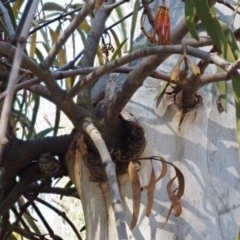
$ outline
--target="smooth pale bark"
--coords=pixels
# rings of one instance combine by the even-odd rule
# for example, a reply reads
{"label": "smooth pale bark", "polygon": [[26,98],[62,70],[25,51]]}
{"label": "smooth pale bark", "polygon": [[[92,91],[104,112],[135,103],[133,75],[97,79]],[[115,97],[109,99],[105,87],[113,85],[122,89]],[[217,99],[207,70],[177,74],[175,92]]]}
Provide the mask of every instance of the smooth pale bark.
{"label": "smooth pale bark", "polygon": [[[217,96],[215,86],[209,85],[199,92],[203,98],[203,103],[191,110],[184,119],[179,130],[178,124],[182,113],[173,102],[171,97],[165,96],[159,107],[155,108],[156,103],[154,101],[158,84],[157,80],[148,79],[135,95],[123,111],[123,116],[127,119],[136,121],[144,128],[147,145],[141,157],[158,155],[175,164],[183,172],[185,179],[185,193],[181,201],[183,208],[183,214],[177,218],[172,214],[167,225],[161,231],[160,229],[166,217],[171,204],[166,194],[166,184],[174,175],[173,169],[169,166],[167,177],[156,185],[155,198],[152,213],[149,218],[145,217],[146,203],[146,192],[142,193],[140,214],[137,226],[132,231],[128,231],[129,239],[218,239],[234,239],[240,224],[240,187],[239,183],[240,169],[235,129],[235,116],[233,99],[228,99],[228,107],[227,112],[219,113],[216,106]],[[117,239],[114,215],[111,204],[108,184],[93,183],[89,181],[89,174],[80,156],[76,161],[75,166],[78,176],[77,186],[80,194],[86,219],[88,239]],[[125,217],[128,225],[131,221],[132,205],[131,186],[127,174],[120,179],[121,193],[124,203]],[[150,176],[151,164],[145,160],[142,164],[139,174],[142,185],[146,185]],[[157,176],[161,168],[161,164],[156,162],[154,166]]]}
{"label": "smooth pale bark", "polygon": [[[204,102],[188,112],[179,129],[179,123],[182,111],[173,103],[173,98],[165,95],[157,109],[154,101],[160,82],[149,77],[140,89],[135,94],[122,113],[125,119],[137,121],[143,127],[147,144],[141,157],[160,156],[173,163],[183,172],[185,179],[185,193],[181,201],[183,208],[182,216],[176,218],[173,213],[164,229],[160,229],[165,220],[171,204],[167,196],[166,187],[167,183],[174,175],[173,169],[169,166],[167,176],[156,185],[155,197],[152,212],[149,218],[145,217],[147,195],[142,191],[140,213],[137,225],[132,232],[128,230],[129,239],[143,240],[150,239],[192,239],[196,240],[201,239],[218,240],[235,239],[240,223],[240,186],[239,182],[240,176],[240,165],[235,125],[235,108],[233,99],[229,93],[227,111],[219,114],[217,107],[218,96],[216,85],[209,85],[198,91]],[[112,209],[108,184],[89,182],[89,173],[83,162],[80,154],[71,168],[74,173],[74,178],[81,197],[86,220],[87,232],[87,239],[92,240],[98,239],[113,240],[117,238],[114,214]],[[132,216],[132,194],[131,185],[127,174],[119,179],[121,195],[123,199],[125,218],[129,226]],[[120,76],[110,78],[105,82],[109,99],[114,93],[115,89],[119,87],[124,78]],[[151,168],[151,164],[147,161],[143,161],[139,173],[142,186],[148,184]],[[171,15],[174,19],[172,26],[178,21],[183,12],[182,4],[171,1]],[[176,56],[159,67],[162,71],[169,73],[177,58]],[[155,162],[154,166],[156,177],[161,172],[161,163]],[[222,11],[228,16],[226,8]],[[211,68],[206,72],[213,72]],[[226,17],[219,13],[221,17]],[[142,39],[140,36],[139,43]]]}

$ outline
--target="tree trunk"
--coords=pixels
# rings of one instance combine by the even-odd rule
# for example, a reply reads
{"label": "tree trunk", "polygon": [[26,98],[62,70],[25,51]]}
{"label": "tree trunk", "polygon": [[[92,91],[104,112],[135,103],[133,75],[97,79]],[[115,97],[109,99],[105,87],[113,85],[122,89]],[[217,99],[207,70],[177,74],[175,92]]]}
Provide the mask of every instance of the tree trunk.
{"label": "tree trunk", "polygon": [[[177,218],[172,213],[166,226],[161,230],[171,204],[166,194],[166,184],[174,175],[169,166],[167,177],[156,185],[153,209],[149,218],[145,217],[146,205],[146,191],[142,192],[140,213],[137,225],[129,235],[129,239],[204,239],[234,239],[240,224],[240,207],[239,203],[240,195],[240,187],[239,182],[240,170],[235,129],[235,112],[233,99],[228,99],[227,112],[219,113],[217,107],[217,97],[215,85],[206,87],[200,92],[204,101],[195,108],[190,110],[179,127],[180,120],[182,111],[174,104],[171,97],[165,95],[159,107],[155,108],[156,102],[153,100],[156,94],[157,80],[148,79],[134,96],[123,112],[124,118],[138,122],[143,127],[147,144],[141,157],[160,156],[173,163],[183,172],[185,179],[185,193],[181,201],[183,208],[181,216]],[[87,239],[117,239],[114,215],[111,205],[108,183],[98,183],[89,181],[89,171],[83,163],[82,156],[77,157],[74,167],[68,167],[75,170],[75,182],[81,197],[87,226]],[[132,215],[132,188],[128,177],[126,173],[120,180],[121,192],[124,203],[125,218],[129,226]],[[148,184],[151,167],[150,161],[143,161],[139,173],[142,186]],[[154,168],[157,176],[161,168],[161,164],[154,162]]]}
{"label": "tree trunk", "polygon": [[[146,147],[141,157],[160,156],[173,163],[181,170],[185,178],[185,192],[181,200],[183,211],[179,218],[171,214],[168,222],[162,230],[161,228],[166,219],[171,203],[168,197],[166,189],[167,182],[174,176],[174,171],[169,166],[167,176],[156,185],[152,212],[149,218],[145,216],[147,197],[146,191],[142,191],[140,212],[138,222],[133,231],[128,230],[129,239],[143,240],[150,239],[220,239],[235,239],[240,223],[240,186],[239,182],[240,174],[240,168],[235,123],[235,108],[233,98],[229,94],[227,104],[227,112],[219,113],[217,106],[218,92],[215,84],[206,86],[199,91],[203,101],[194,108],[189,110],[181,123],[182,110],[175,104],[171,96],[165,95],[157,109],[155,99],[160,82],[149,77],[126,106],[122,114],[125,119],[135,121],[144,129],[146,141]],[[96,239],[113,240],[117,238],[114,214],[112,209],[108,184],[89,181],[89,172],[82,160],[82,155],[79,151],[76,156],[72,158],[72,162],[68,162],[68,169],[81,197],[87,228],[87,239],[92,240]],[[129,227],[132,216],[132,192],[131,185],[127,173],[119,178],[121,195],[123,199],[125,218]],[[142,161],[139,173],[141,187],[147,185],[149,181],[151,166],[150,161]],[[118,87],[123,78],[119,77],[106,80],[110,99],[114,93],[113,89]],[[170,15],[175,17],[173,25],[177,22],[183,8],[181,4],[173,2]],[[157,177],[161,170],[161,163],[153,162],[154,168]],[[161,68],[170,73],[169,62]],[[175,62],[170,62],[171,67]]]}

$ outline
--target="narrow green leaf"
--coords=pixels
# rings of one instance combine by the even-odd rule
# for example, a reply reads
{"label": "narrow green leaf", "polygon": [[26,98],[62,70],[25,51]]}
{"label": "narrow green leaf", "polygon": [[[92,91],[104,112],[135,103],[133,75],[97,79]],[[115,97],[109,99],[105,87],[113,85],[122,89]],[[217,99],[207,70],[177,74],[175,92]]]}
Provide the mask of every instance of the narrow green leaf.
{"label": "narrow green leaf", "polygon": [[7,240],[20,240],[20,238],[18,238],[22,235],[18,235],[17,237],[12,233],[9,237],[9,239]]}
{"label": "narrow green leaf", "polygon": [[61,113],[59,109],[57,107],[56,109],[55,122],[54,127],[54,131],[53,135],[56,136],[57,136],[58,128],[59,130],[60,119],[60,115]]}
{"label": "narrow green leaf", "polygon": [[13,5],[13,12],[16,19],[17,19],[17,16],[24,1],[25,0],[18,0],[14,2]]}
{"label": "narrow green leaf", "polygon": [[52,127],[50,128],[48,128],[41,131],[36,134],[35,134],[34,138],[37,139],[46,137],[47,135],[53,131],[54,131],[54,128]]}
{"label": "narrow green leaf", "polygon": [[37,57],[39,61],[37,62],[43,62],[44,60],[44,58],[42,52],[37,48],[36,47],[35,52]]}
{"label": "narrow green leaf", "polygon": [[24,212],[23,217],[32,229],[34,232],[35,233],[41,235],[41,231],[40,230],[35,222],[34,218],[33,218],[29,215],[25,213]]}
{"label": "narrow green leaf", "polygon": [[[120,34],[122,34],[122,39],[126,39],[127,37],[127,29],[125,20],[123,21],[121,21],[120,25],[121,27]],[[124,17],[123,13],[124,9],[120,6],[116,8],[115,7],[116,14],[117,12],[118,19],[122,19]],[[127,44],[125,48],[124,47],[125,51],[127,48]]]}
{"label": "narrow green leaf", "polygon": [[32,98],[34,105],[33,109],[32,110],[32,115],[30,128],[27,136],[27,139],[29,139],[33,136],[35,129],[35,125],[37,117],[38,111],[40,104],[40,97],[38,95],[34,94],[32,94]]}
{"label": "narrow green leaf", "polygon": [[199,40],[199,38],[195,27],[194,18],[194,5],[192,0],[185,0],[185,20],[189,31],[193,37],[197,40]]}
{"label": "narrow green leaf", "polygon": [[137,19],[139,11],[140,3],[140,2],[141,1],[137,0],[135,2],[133,11],[134,13],[132,17],[131,27],[130,32],[130,52],[132,52],[134,41],[134,35],[136,27]]}
{"label": "narrow green leaf", "polygon": [[111,35],[113,36],[117,49],[120,44],[119,38],[115,31],[112,29],[110,29]]}
{"label": "narrow green leaf", "polygon": [[158,109],[159,104],[160,104],[162,97],[167,86],[168,82],[164,81],[159,88],[159,89],[155,98],[154,101],[156,101],[156,106]]}
{"label": "narrow green leaf", "polygon": [[111,61],[116,59],[118,57],[116,56],[121,57],[122,54],[121,53],[123,47],[127,40],[127,38],[124,40],[123,41],[114,52],[114,54],[112,56]]}
{"label": "narrow green leaf", "polygon": [[65,9],[63,6],[58,4],[54,2],[47,2],[43,4],[42,11],[64,11]]}
{"label": "narrow green leaf", "polygon": [[236,240],[240,240],[240,230],[239,230],[237,235]]}
{"label": "narrow green leaf", "polygon": [[37,36],[37,32],[34,32],[31,36],[30,52],[30,57],[33,58],[34,58],[35,53],[36,49],[36,42]]}

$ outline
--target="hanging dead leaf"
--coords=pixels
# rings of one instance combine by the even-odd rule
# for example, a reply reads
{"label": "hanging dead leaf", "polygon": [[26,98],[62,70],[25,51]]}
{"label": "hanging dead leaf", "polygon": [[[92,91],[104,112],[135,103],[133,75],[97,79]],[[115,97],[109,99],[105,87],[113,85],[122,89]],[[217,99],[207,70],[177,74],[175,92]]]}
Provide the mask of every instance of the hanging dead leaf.
{"label": "hanging dead leaf", "polygon": [[[158,160],[161,161],[162,165],[162,168],[160,176],[156,179],[155,183],[156,183],[160,180],[166,175],[167,171],[167,163],[165,159],[161,157],[160,156]],[[143,187],[142,186],[142,191],[145,190],[149,189],[148,188],[148,185],[147,185]]]}
{"label": "hanging dead leaf", "polygon": [[130,230],[132,230],[135,226],[137,222],[139,214],[140,207],[141,193],[140,181],[134,164],[132,163],[134,162],[130,162],[128,166],[128,170],[129,176],[132,186],[133,205],[133,211],[132,220],[130,224]]}
{"label": "hanging dead leaf", "polygon": [[162,165],[162,170],[160,176],[156,179],[156,183],[157,182],[165,176],[167,172],[167,164],[165,159],[161,157],[160,158]]}
{"label": "hanging dead leaf", "polygon": [[147,205],[146,211],[146,215],[148,218],[150,214],[152,209],[154,197],[154,193],[156,180],[154,169],[152,168],[149,184],[147,190],[148,190],[147,193],[148,200]]}
{"label": "hanging dead leaf", "polygon": [[[184,193],[185,183],[184,177],[182,173],[175,165],[171,164],[174,168],[176,173],[176,176],[168,182],[167,187],[168,196],[172,203],[165,221],[161,229],[165,226],[168,220],[173,209],[175,210],[175,216],[177,217],[181,215],[182,211],[182,206],[180,200]],[[173,183],[176,178],[178,179],[178,183],[179,185],[176,196],[172,191],[171,188]]]}

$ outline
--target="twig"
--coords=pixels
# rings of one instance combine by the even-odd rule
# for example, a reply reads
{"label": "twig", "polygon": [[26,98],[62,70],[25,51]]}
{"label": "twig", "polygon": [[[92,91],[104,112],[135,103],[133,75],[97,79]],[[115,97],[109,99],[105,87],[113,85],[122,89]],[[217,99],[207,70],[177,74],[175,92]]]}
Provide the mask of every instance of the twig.
{"label": "twig", "polygon": [[144,12],[147,16],[149,23],[152,27],[153,29],[154,27],[154,23],[155,21],[150,8],[149,5],[149,4],[148,0],[142,0],[142,5],[144,9]]}
{"label": "twig", "polygon": [[1,159],[3,148],[8,142],[8,140],[6,136],[6,132],[9,119],[11,110],[13,97],[14,93],[14,87],[16,79],[18,75],[18,72],[22,57],[23,51],[25,47],[25,44],[29,29],[30,29],[32,20],[34,16],[34,14],[37,8],[39,0],[37,0],[32,2],[30,10],[28,14],[20,36],[18,40],[17,48],[14,59],[12,71],[11,71],[7,88],[6,93],[6,97],[4,102],[2,111],[1,115],[0,136],[0,161],[2,160]]}
{"label": "twig", "polygon": [[78,231],[75,226],[72,222],[67,216],[65,213],[66,212],[63,212],[53,206],[47,202],[39,198],[37,198],[36,201],[44,205],[56,213],[64,219],[70,226],[71,227],[78,238],[79,240],[83,240],[82,239]]}
{"label": "twig", "polygon": [[115,165],[112,160],[108,150],[102,137],[100,133],[92,123],[89,123],[85,122],[83,126],[84,129],[91,139],[96,147],[102,160],[104,167],[105,165],[105,170],[109,184],[112,201],[112,205],[114,210],[115,215],[115,219],[117,227],[118,237],[119,240],[123,240],[123,239],[127,240],[127,234],[126,227],[123,210],[122,202],[117,181],[115,169]]}
{"label": "twig", "polygon": [[31,234],[27,231],[17,226],[13,225],[12,225],[9,227],[10,231],[13,231],[26,238],[32,240],[40,240],[40,238],[38,237],[32,237],[32,235],[30,235],[35,233],[31,233]]}
{"label": "twig", "polygon": [[93,10],[94,6],[94,1],[92,0],[88,0],[90,1],[86,1],[85,4],[81,10],[65,30],[58,38],[50,50],[48,55],[44,61],[43,64],[44,68],[47,69],[53,62],[56,57],[56,56],[69,37],[75,30],[84,20],[91,11]]}
{"label": "twig", "polygon": [[47,21],[41,25],[35,28],[31,31],[29,32],[29,36],[33,34],[35,32],[52,23],[56,21],[58,21],[74,13],[79,11],[79,9],[80,11],[82,7],[78,8],[74,10],[64,14],[59,14],[61,15],[53,19]]}

